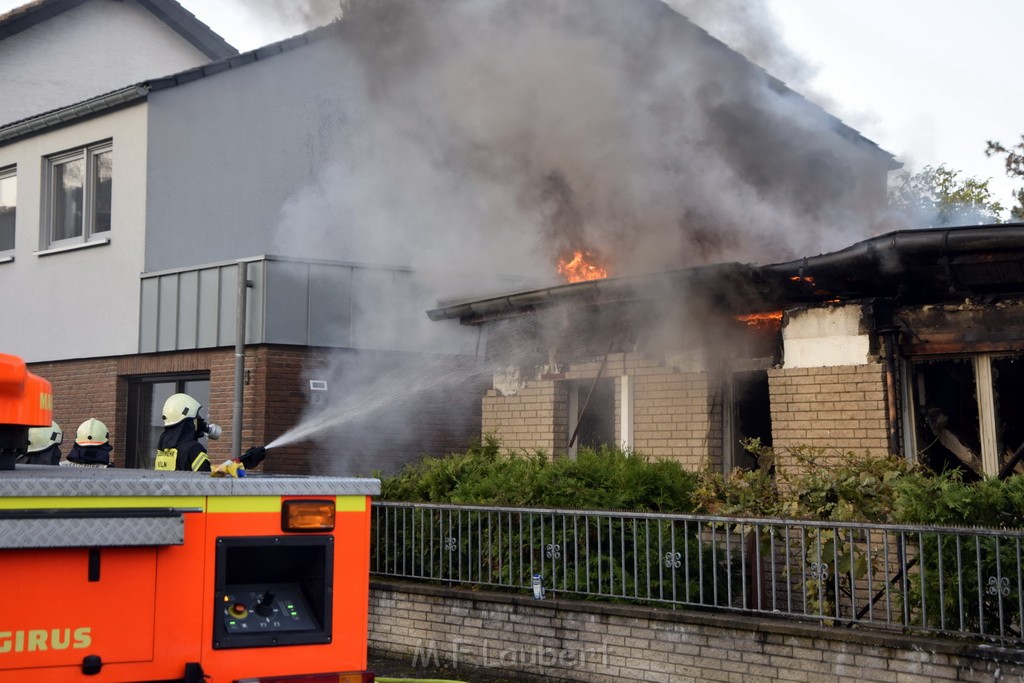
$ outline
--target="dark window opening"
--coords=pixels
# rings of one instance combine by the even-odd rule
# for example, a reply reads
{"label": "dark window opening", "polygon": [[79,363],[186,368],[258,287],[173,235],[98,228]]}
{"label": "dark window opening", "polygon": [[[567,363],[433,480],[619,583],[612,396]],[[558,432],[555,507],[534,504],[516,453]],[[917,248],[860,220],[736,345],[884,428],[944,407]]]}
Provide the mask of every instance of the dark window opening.
{"label": "dark window opening", "polygon": [[[996,431],[998,443],[999,465],[1001,470],[1018,449],[1024,448],[1024,392],[1024,360],[1019,357],[1004,357],[992,359],[994,399],[996,416]],[[1018,464],[1014,473],[1024,473],[1024,466]]]}
{"label": "dark window opening", "polygon": [[968,482],[979,479],[982,472],[980,422],[973,363],[970,359],[944,359],[914,363],[914,404],[918,457],[921,462],[937,472],[959,468]]}
{"label": "dark window opening", "polygon": [[578,424],[578,432],[572,447],[586,446],[615,445],[615,387],[613,378],[602,378],[595,383],[592,379],[576,382],[571,390],[576,390],[576,414],[570,422],[570,427],[575,428]]}
{"label": "dark window opening", "polygon": [[129,381],[128,426],[128,438],[125,447],[125,468],[153,469],[157,445],[163,429],[162,411],[165,400],[175,393],[187,393],[198,401],[203,407],[202,414],[209,420],[210,381],[208,373],[175,376],[168,376],[133,378]]}
{"label": "dark window opening", "polygon": [[744,469],[758,469],[759,465],[756,458],[742,446],[749,439],[759,439],[762,446],[772,446],[772,429],[768,377],[767,370],[758,370],[733,373],[733,409],[734,419],[733,436],[735,445],[733,466]]}

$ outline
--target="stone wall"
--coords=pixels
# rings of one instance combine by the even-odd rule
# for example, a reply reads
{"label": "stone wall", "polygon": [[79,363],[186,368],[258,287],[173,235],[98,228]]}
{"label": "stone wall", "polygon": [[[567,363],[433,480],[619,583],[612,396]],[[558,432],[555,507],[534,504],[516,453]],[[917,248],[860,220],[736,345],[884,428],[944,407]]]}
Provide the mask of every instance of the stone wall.
{"label": "stone wall", "polygon": [[904,682],[1021,680],[1024,676],[1024,652],[993,647],[913,637],[894,632],[829,628],[797,621],[564,600],[536,600],[522,595],[453,589],[422,584],[373,581],[370,593],[369,646],[372,654],[401,659],[418,667],[447,670],[446,678],[470,680],[469,675],[514,676],[517,680],[610,683],[626,680],[671,682],[730,681],[893,681]]}

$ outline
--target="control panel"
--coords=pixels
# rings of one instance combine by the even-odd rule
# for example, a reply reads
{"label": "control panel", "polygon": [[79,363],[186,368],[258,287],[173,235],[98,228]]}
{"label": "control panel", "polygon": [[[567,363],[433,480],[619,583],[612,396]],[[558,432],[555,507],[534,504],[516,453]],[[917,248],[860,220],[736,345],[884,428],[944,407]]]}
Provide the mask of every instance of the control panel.
{"label": "control panel", "polygon": [[224,629],[227,634],[238,634],[254,632],[273,633],[313,630],[319,628],[299,587],[293,584],[274,584],[272,585],[253,585],[231,586],[231,593],[225,593],[222,599],[224,604],[222,614]]}
{"label": "control panel", "polygon": [[254,537],[217,537],[214,595],[213,645],[214,649],[270,647],[331,642],[333,585],[333,536],[322,534]]}

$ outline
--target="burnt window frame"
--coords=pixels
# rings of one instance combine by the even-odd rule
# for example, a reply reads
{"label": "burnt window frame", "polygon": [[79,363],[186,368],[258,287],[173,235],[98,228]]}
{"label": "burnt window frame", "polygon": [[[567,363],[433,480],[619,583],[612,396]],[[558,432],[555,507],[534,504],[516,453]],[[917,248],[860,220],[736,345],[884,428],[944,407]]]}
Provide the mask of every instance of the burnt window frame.
{"label": "burnt window frame", "polygon": [[919,443],[918,430],[918,374],[914,367],[920,363],[962,360],[971,362],[974,395],[977,403],[979,455],[982,467],[982,475],[989,477],[998,476],[1004,459],[1000,451],[999,422],[993,366],[993,361],[1001,359],[1017,359],[1024,363],[1024,353],[1010,350],[954,354],[922,354],[903,358],[903,389],[901,398],[905,408],[902,415],[904,453],[909,462],[922,464],[922,449],[928,445]]}

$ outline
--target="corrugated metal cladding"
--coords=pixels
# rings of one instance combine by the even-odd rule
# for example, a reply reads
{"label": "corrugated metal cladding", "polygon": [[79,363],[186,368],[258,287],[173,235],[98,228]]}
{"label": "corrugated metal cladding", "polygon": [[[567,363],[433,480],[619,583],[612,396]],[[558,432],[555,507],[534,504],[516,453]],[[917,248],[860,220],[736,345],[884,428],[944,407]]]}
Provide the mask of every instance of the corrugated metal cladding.
{"label": "corrugated metal cladding", "polygon": [[[248,291],[246,344],[264,343],[349,348],[395,348],[394,340],[401,337],[400,321],[412,319],[425,323],[425,305],[417,299],[412,273],[399,269],[267,258],[248,263],[248,279],[254,284]],[[233,346],[234,340],[238,266],[234,263],[203,266],[192,269],[143,275],[141,279],[139,353]]]}

